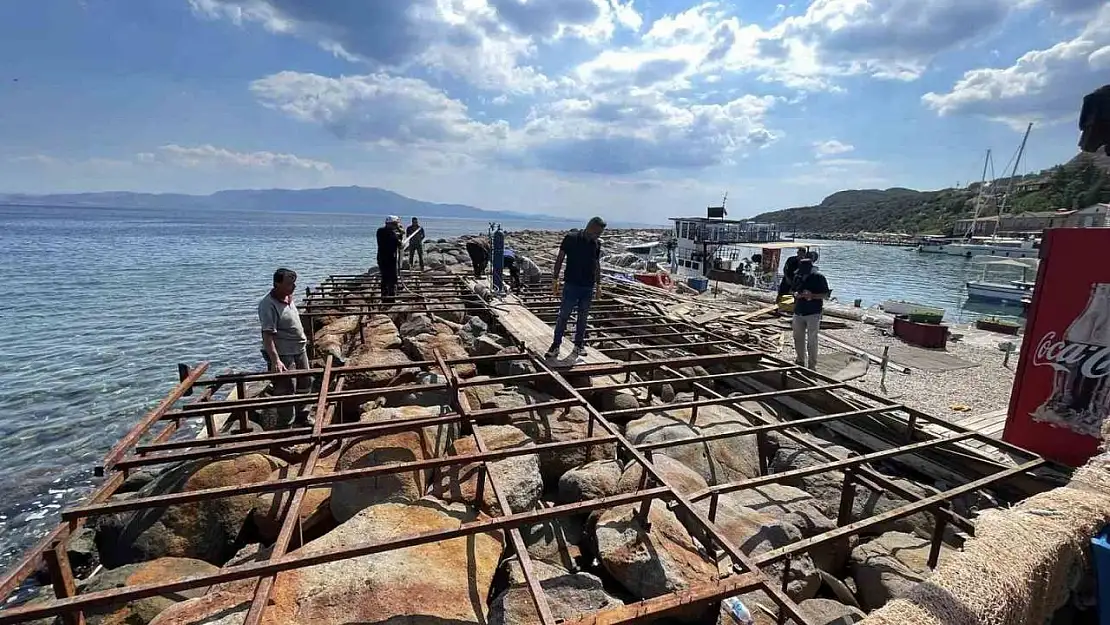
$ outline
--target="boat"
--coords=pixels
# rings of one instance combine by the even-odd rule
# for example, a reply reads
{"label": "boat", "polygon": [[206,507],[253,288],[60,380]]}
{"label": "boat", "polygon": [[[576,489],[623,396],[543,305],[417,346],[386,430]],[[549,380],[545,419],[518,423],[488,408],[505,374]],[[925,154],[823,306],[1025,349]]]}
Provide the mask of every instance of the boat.
{"label": "boat", "polygon": [[941,253],[969,258],[982,255],[1006,258],[1037,258],[1039,254],[1038,240],[1032,238],[1026,239],[987,237],[974,237],[971,241],[967,242],[945,244],[941,249]]}
{"label": "boat", "polygon": [[889,299],[879,303],[879,308],[884,312],[891,315],[919,315],[938,316],[943,317],[946,309],[939,307],[931,306],[903,300],[893,300]]}
{"label": "boat", "polygon": [[[968,299],[974,301],[987,301],[1018,305],[1023,305],[1024,301],[1031,298],[1036,283],[1028,279],[1030,270],[1036,270],[1037,264],[1035,259],[992,259],[988,257],[983,263],[982,274],[980,280],[973,280],[966,283]],[[1001,271],[1007,268],[1022,270],[1022,280],[1008,280],[1004,281],[990,278],[988,274],[992,271]]]}

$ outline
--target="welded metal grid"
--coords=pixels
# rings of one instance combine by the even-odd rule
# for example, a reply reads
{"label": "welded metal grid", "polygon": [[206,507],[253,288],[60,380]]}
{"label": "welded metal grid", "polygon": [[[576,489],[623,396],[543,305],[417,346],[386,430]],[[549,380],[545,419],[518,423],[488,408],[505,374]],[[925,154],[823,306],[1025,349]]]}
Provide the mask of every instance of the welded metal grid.
{"label": "welded metal grid", "polygon": [[[317,390],[309,395],[247,398],[245,385],[303,373],[225,374],[205,379],[206,364],[183,372],[183,381],[114,448],[100,468],[108,477],[86,504],[63,512],[63,522],[0,581],[6,596],[44,559],[53,574],[56,601],[0,611],[0,624],[61,614],[69,624],[82,622],[81,610],[240,579],[258,579],[247,623],[260,623],[276,573],[292,569],[493,530],[506,530],[542,623],[554,622],[517,528],[564,516],[638,502],[643,520],[653,500],[671,508],[691,525],[691,534],[708,554],[723,556],[734,572],[714,583],[580,618],[579,622],[653,619],[695,603],[705,603],[760,589],[780,606],[780,620],[806,621],[785,593],[790,558],[825,544],[845,545],[848,538],[880,524],[924,511],[937,519],[931,560],[934,564],[948,523],[971,533],[974,525],[947,506],[954,497],[992,486],[1045,464],[1036,456],[755,351],[733,337],[703,329],[695,333],[628,299],[607,296],[590,312],[593,332],[613,345],[612,357],[625,357],[625,362],[578,366],[557,373],[529,352],[450,360],[437,353],[431,361],[363,367],[337,366],[329,356],[322,367],[311,371]],[[77,595],[63,546],[68,535],[91,516],[153,508],[217,497],[278,491],[293,492],[280,515],[281,529],[269,560],[226,568],[213,575]],[[419,470],[435,470],[478,463],[480,487],[490,486],[501,514],[454,529],[303,556],[291,555],[306,489],[340,481]],[[837,529],[749,558],[714,527],[717,498],[723,493],[830,471],[843,471],[845,478]],[[615,443],[618,457],[642,465],[645,478],[635,493],[513,514],[486,462],[562,448]],[[762,446],[773,431],[830,460],[823,465],[769,475],[761,452],[761,476],[733,484],[718,484],[688,496],[680,495],[651,464],[650,455],[664,448],[743,435],[756,435]],[[398,299],[381,301],[375,276],[332,277],[311,294],[303,308],[309,319],[347,314],[462,311],[482,314],[485,305],[466,291],[460,278],[407,276]],[[299,472],[284,479],[256,484],[110,501],[130,470],[189,459],[225,457],[252,451],[266,451],[300,464]],[[981,478],[926,497],[907,491],[866,464],[880,460],[904,457],[980,437],[1024,458],[1017,467],[1002,467]],[[474,438],[476,453],[317,475],[312,470],[324,447],[347,439],[452,424]],[[682,408],[695,411],[711,404],[731,407],[757,424],[729,432],[633,446],[610,421]],[[514,414],[573,407],[584,409],[590,417],[586,439],[491,451],[475,425]],[[877,415],[905,420],[906,442],[891,448],[842,460],[791,430]],[[447,392],[450,411],[438,416],[375,424],[337,422],[344,405],[412,392]],[[248,411],[300,404],[315,405],[315,426],[241,435],[218,432],[217,414],[244,421]],[[552,401],[518,408],[474,409],[466,400],[467,385],[538,384],[561,389]],[[743,401],[796,401],[827,392],[853,395],[854,408],[783,422],[743,408]],[[604,390],[638,389],[651,401],[653,390],[667,379],[693,384],[694,401],[661,403],[630,410],[601,411],[588,399]],[[415,369],[439,373],[442,381],[364,389],[345,389],[345,376],[361,371]],[[888,492],[908,500],[905,506],[865,519],[851,519],[854,490],[857,486]],[[486,366],[509,360],[525,363],[532,372],[477,381],[459,378],[458,365]],[[529,308],[550,319],[555,302],[545,284],[524,295]],[[766,389],[726,397],[713,386],[724,379],[745,379]],[[197,440],[169,440],[185,420],[201,420],[211,437]],[[624,376],[624,382],[595,386],[567,381],[598,375]],[[923,421],[944,425],[954,433],[939,439],[919,431]],[[760,568],[784,561],[781,584],[760,573]],[[695,366],[714,367],[717,373],[690,376],[678,370]],[[214,400],[221,388],[236,387],[237,399]],[[693,504],[709,499],[709,515],[701,516]],[[607,292],[630,297],[631,289],[607,286]],[[150,441],[149,431],[162,420],[167,424]],[[174,408],[188,394],[200,394],[192,403]]]}

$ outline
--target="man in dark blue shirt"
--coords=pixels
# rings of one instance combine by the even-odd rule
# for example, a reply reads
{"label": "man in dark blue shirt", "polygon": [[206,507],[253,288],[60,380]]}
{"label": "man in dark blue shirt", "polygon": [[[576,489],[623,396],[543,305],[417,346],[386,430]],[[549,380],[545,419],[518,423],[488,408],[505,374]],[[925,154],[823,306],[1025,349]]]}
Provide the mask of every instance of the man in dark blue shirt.
{"label": "man in dark blue shirt", "polygon": [[571,359],[577,359],[584,354],[588,312],[600,278],[600,236],[607,225],[601,217],[592,217],[584,230],[573,230],[564,237],[555,261],[553,276],[553,293],[558,294],[560,270],[566,260],[565,284],[563,289],[561,305],[556,324],[553,343],[544,356],[549,359],[558,356],[570,314],[577,309],[577,317],[574,349],[571,354]]}
{"label": "man in dark blue shirt", "polygon": [[826,278],[814,268],[812,258],[803,258],[798,263],[792,287],[795,299],[792,326],[795,350],[795,363],[816,370],[818,350],[818,335],[824,300],[829,297],[830,291]]}

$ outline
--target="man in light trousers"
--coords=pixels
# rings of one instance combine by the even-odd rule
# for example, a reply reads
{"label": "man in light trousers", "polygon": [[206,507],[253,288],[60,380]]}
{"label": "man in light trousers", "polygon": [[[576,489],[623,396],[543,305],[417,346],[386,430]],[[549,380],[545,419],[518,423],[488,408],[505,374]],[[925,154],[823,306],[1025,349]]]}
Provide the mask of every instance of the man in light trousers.
{"label": "man in light trousers", "polygon": [[818,353],[818,336],[824,300],[829,297],[830,291],[826,278],[814,268],[812,259],[804,258],[798,264],[798,268],[793,280],[792,290],[795,298],[792,326],[795,350],[795,363],[801,366],[816,369]]}

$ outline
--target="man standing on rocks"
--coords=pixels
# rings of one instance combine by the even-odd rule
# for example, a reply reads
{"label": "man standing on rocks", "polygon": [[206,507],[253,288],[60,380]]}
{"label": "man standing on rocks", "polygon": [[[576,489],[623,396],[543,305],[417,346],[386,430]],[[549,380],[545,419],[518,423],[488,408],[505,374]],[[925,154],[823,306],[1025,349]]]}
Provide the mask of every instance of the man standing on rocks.
{"label": "man standing on rocks", "polygon": [[381,281],[381,295],[383,302],[390,303],[394,301],[398,279],[399,256],[403,234],[400,224],[400,218],[396,216],[390,216],[386,218],[385,225],[376,231],[377,259]]}
{"label": "man standing on rocks", "polygon": [[814,268],[812,259],[804,258],[799,261],[792,288],[795,298],[792,326],[795,350],[795,364],[815,370],[818,356],[818,336],[824,300],[829,297],[830,291],[826,278]]}
{"label": "man standing on rocks", "polygon": [[[258,310],[262,336],[262,354],[271,373],[283,373],[293,370],[308,370],[310,366],[306,350],[307,339],[293,297],[296,287],[297,272],[284,268],[278,268],[273,275],[273,288],[259,303]],[[289,376],[273,380],[273,392],[278,395],[287,395],[310,392],[312,387],[312,376],[293,377]],[[296,407],[296,418],[292,406],[277,408],[280,424],[287,427],[290,423],[300,427],[311,425],[307,417],[307,403]]]}
{"label": "man standing on rocks", "polygon": [[406,230],[405,235],[408,242],[408,260],[410,269],[414,269],[413,261],[415,254],[419,256],[420,271],[424,271],[424,255],[423,244],[425,237],[425,233],[422,227],[419,223],[417,217],[412,217],[411,224]]}
{"label": "man standing on rocks", "polygon": [[600,236],[606,228],[606,222],[600,217],[592,217],[584,230],[573,230],[564,237],[555,261],[553,273],[553,293],[558,294],[559,274],[565,259],[566,263],[565,283],[552,344],[544,358],[555,358],[558,354],[570,315],[573,311],[577,310],[577,317],[574,349],[571,354],[571,359],[577,359],[584,355],[588,312],[597,287],[600,281],[600,261],[601,249]]}

